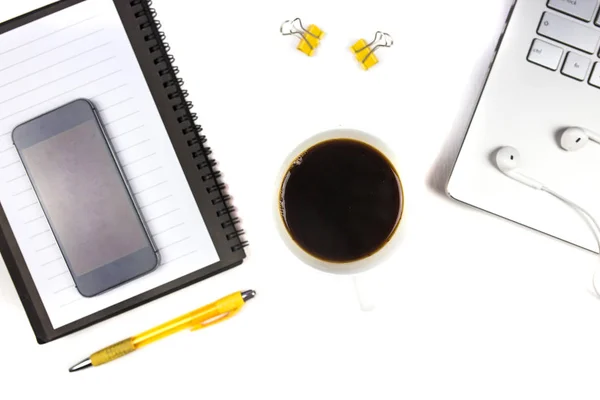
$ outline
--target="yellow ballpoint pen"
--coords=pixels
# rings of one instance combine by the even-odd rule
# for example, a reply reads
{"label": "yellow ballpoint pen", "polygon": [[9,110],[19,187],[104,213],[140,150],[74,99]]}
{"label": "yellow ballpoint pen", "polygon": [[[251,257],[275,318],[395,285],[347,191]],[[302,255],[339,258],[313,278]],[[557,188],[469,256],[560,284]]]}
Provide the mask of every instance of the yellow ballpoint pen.
{"label": "yellow ballpoint pen", "polygon": [[152,343],[178,332],[189,328],[193,331],[207,327],[223,321],[235,315],[244,305],[249,300],[256,296],[256,292],[252,290],[236,292],[212,303],[167,322],[140,334],[123,340],[96,352],[86,359],[78,363],[69,369],[70,373],[90,367],[102,365],[126,355]]}

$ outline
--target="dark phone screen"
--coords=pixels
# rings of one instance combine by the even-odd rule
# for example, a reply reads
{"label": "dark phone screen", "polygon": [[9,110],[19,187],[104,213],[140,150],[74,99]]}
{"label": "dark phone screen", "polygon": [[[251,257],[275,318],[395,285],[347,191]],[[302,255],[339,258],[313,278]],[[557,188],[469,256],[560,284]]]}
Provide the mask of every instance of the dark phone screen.
{"label": "dark phone screen", "polygon": [[[99,126],[97,120],[93,117],[65,130],[52,128],[49,136],[42,123],[37,135],[42,141],[28,140],[18,148],[32,183],[62,251],[73,273],[81,276],[150,246],[148,237]],[[36,131],[28,131],[29,139]]]}

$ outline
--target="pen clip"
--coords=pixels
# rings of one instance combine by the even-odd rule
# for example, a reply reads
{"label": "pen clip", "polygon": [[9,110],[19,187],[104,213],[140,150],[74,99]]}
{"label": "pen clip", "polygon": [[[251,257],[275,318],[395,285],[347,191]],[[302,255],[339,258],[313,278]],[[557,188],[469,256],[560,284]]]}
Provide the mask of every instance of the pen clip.
{"label": "pen clip", "polygon": [[201,322],[192,326],[190,331],[196,331],[224,321],[232,317],[240,311],[241,307],[235,309],[217,316]]}

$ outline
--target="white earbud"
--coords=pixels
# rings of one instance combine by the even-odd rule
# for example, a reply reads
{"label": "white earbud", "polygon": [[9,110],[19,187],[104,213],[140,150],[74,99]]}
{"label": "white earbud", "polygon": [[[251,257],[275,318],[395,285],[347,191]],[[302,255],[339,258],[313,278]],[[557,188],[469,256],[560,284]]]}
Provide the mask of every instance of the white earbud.
{"label": "white earbud", "polygon": [[590,141],[600,144],[600,136],[590,130],[578,127],[572,127],[565,130],[561,135],[560,144],[563,149],[567,151],[576,151],[581,149]]}
{"label": "white earbud", "polygon": [[[591,214],[577,204],[545,186],[538,181],[523,174],[519,168],[520,164],[520,155],[517,149],[507,146],[497,150],[495,158],[496,164],[499,170],[507,176],[517,181],[530,187],[547,193],[561,201],[581,215],[585,219],[597,242],[600,250],[600,225]],[[584,133],[588,132],[580,128],[569,128],[563,135],[568,144],[575,143],[578,147],[581,142],[590,140],[592,137],[589,135],[581,136],[581,140],[572,140],[577,138],[577,134],[580,133],[577,129]],[[600,269],[597,270],[592,279],[593,288],[599,298],[600,296]],[[575,150],[578,148],[569,148]],[[600,139],[596,142],[600,143]]]}
{"label": "white earbud", "polygon": [[542,183],[522,173],[519,167],[520,167],[521,158],[517,149],[509,146],[500,148],[496,153],[496,157],[495,158],[498,169],[507,176],[537,190],[541,190],[545,187]]}

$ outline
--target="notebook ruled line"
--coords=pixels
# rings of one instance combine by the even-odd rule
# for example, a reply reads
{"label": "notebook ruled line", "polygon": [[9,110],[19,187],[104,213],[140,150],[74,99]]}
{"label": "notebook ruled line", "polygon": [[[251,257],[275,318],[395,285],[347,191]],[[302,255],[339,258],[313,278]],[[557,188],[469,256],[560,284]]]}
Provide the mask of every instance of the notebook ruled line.
{"label": "notebook ruled line", "polygon": [[46,230],[37,233],[29,237],[30,240],[38,237],[50,232],[51,231],[50,229],[46,229]]}
{"label": "notebook ruled line", "polygon": [[160,186],[168,182],[166,180],[155,184],[151,186],[134,193],[136,195],[138,195],[145,192]]}
{"label": "notebook ruled line", "polygon": [[101,109],[97,110],[100,112],[104,112],[114,107],[125,103],[134,99],[133,97],[130,97],[123,100],[118,101],[118,102]]}
{"label": "notebook ruled line", "polygon": [[36,200],[35,202],[31,203],[20,208],[19,211],[22,211],[33,206],[37,205],[38,203]]}
{"label": "notebook ruled line", "polygon": [[33,190],[33,188],[28,188],[13,194],[13,196],[18,196],[29,192]]}
{"label": "notebook ruled line", "polygon": [[[44,87],[62,80],[66,78],[69,78],[76,74],[89,69],[116,58],[116,56],[112,56],[107,58],[73,72],[69,74],[56,79],[45,83],[39,86],[29,90],[21,93],[13,97],[0,102],[1,105],[7,102],[23,96],[27,94],[31,93]],[[0,119],[1,120],[7,118],[8,116]]]}
{"label": "notebook ruled line", "polygon": [[10,163],[0,167],[0,169],[5,169],[9,167],[20,163],[21,161],[19,160],[15,160],[17,161],[14,161]]}
{"label": "notebook ruled line", "polygon": [[176,241],[160,248],[157,250],[161,251],[171,247],[188,240],[192,237],[189,236],[182,239]]}
{"label": "notebook ruled line", "polygon": [[123,167],[127,167],[139,162],[153,156],[157,154],[156,152],[149,154],[138,159],[130,162],[123,165]]}
{"label": "notebook ruled line", "polygon": [[118,118],[112,121],[105,124],[105,126],[108,126],[117,122],[123,120],[132,116],[139,113],[139,111],[134,111],[136,112],[133,112],[124,116]]}
{"label": "notebook ruled line", "polygon": [[146,188],[136,192],[134,192],[134,195],[138,195],[148,191],[156,188],[166,183],[167,183],[166,179],[165,181],[160,182],[152,185]]}
{"label": "notebook ruled line", "polygon": [[[111,76],[117,74],[123,70],[119,69],[103,76],[99,78],[87,82],[77,87],[61,93],[57,95],[51,97],[41,102],[32,105],[28,107],[15,112],[7,117],[0,119],[0,121],[6,118],[14,116],[38,106],[49,102],[50,101],[77,90]],[[125,86],[124,84],[119,87]],[[115,88],[110,90],[116,90]]]}
{"label": "notebook ruled line", "polygon": [[173,197],[173,195],[169,195],[157,200],[152,202],[141,207],[139,208],[142,209],[143,209],[157,204],[172,197]]}
{"label": "notebook ruled line", "polygon": [[30,220],[26,221],[25,224],[30,224],[37,221],[41,220],[45,218],[45,215],[42,215],[40,216]]}
{"label": "notebook ruled line", "polygon": [[109,139],[112,140],[113,140],[120,137],[137,130],[142,128],[146,125],[141,125],[137,127],[127,131],[114,136]]}
{"label": "notebook ruled line", "polygon": [[77,298],[77,299],[72,300],[66,303],[60,305],[59,307],[62,308],[69,306],[82,300],[81,298]]}
{"label": "notebook ruled line", "polygon": [[0,69],[0,72],[2,72],[13,67],[18,65],[36,58],[42,55],[48,54],[57,49],[68,45],[88,37],[101,32],[105,29],[103,28],[97,30],[85,35],[62,44],[53,48],[21,61],[11,65],[2,69]]}
{"label": "notebook ruled line", "polygon": [[63,257],[61,256],[46,262],[40,265],[43,267],[59,261],[63,260]]}
{"label": "notebook ruled line", "polygon": [[69,271],[64,271],[58,274],[56,274],[48,278],[49,281],[53,280],[57,278],[65,275],[69,273]]}
{"label": "notebook ruled line", "polygon": [[113,88],[109,89],[105,91],[95,95],[92,97],[91,98],[92,100],[97,98],[101,96],[111,92],[119,89],[128,85],[125,83]]}
{"label": "notebook ruled line", "polygon": [[180,259],[187,257],[197,252],[198,252],[198,250],[195,250],[191,251],[182,255],[180,255],[170,260],[166,261],[165,260],[165,264],[168,264]]}
{"label": "notebook ruled line", "polygon": [[70,289],[74,288],[75,286],[76,285],[72,284],[70,285],[69,285],[60,289],[58,289],[58,290],[54,292],[54,294],[58,294],[67,290]]}
{"label": "notebook ruled line", "polygon": [[165,230],[162,231],[154,234],[151,236],[155,237],[159,236],[184,225],[185,223],[183,222],[178,224],[177,224],[165,229]]}
{"label": "notebook ruled line", "polygon": [[164,217],[180,210],[181,209],[177,208],[169,211],[157,216],[146,220],[147,223],[151,222]]}
{"label": "notebook ruled line", "polygon": [[52,248],[58,244],[55,243],[53,243],[51,244],[36,250],[36,252],[41,252],[48,249]]}
{"label": "notebook ruled line", "polygon": [[122,149],[119,150],[115,153],[119,154],[124,152],[135,148],[140,145],[141,145],[150,141],[152,139],[146,139],[137,143]]}
{"label": "notebook ruled line", "polygon": [[13,84],[22,80],[33,76],[39,73],[47,70],[51,68],[64,63],[72,60],[85,54],[89,53],[102,47],[106,46],[111,43],[109,42],[103,44],[90,49],[84,51],[76,55],[63,60],[45,67],[32,73],[25,75],[14,80],[6,83],[0,86],[0,88]]}
{"label": "notebook ruled line", "polygon": [[15,150],[17,149],[13,146],[9,147],[0,151],[0,155],[2,153],[4,153],[10,150]]}
{"label": "notebook ruled line", "polygon": [[4,51],[0,53],[0,55],[3,55],[15,50],[16,50],[25,46],[36,42],[43,39],[47,38],[55,34],[63,31],[78,25],[84,22],[90,21],[91,20],[97,17],[97,15],[96,15],[64,27],[55,31],[19,45]]}
{"label": "notebook ruled line", "polygon": [[130,178],[129,181],[130,182],[134,180],[150,174],[157,171],[162,169],[162,166],[160,166],[158,167],[153,169],[149,171],[143,173],[134,177]]}
{"label": "notebook ruled line", "polygon": [[5,182],[10,183],[11,183],[23,178],[26,177],[27,174],[25,173],[23,174],[18,176],[11,179]]}

